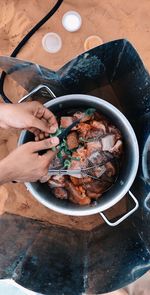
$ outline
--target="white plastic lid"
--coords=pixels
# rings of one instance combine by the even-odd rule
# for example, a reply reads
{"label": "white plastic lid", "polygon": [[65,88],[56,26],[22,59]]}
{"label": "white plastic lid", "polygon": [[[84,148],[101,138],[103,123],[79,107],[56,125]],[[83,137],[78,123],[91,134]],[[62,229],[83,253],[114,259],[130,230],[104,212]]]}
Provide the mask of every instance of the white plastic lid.
{"label": "white plastic lid", "polygon": [[81,27],[82,21],[80,14],[75,11],[69,11],[64,14],[62,19],[62,23],[64,27],[67,31],[74,32],[76,31]]}
{"label": "white plastic lid", "polygon": [[51,33],[48,33],[43,37],[42,42],[43,47],[47,52],[54,53],[58,52],[61,49],[62,45],[62,41],[59,35],[53,32],[49,32]]}

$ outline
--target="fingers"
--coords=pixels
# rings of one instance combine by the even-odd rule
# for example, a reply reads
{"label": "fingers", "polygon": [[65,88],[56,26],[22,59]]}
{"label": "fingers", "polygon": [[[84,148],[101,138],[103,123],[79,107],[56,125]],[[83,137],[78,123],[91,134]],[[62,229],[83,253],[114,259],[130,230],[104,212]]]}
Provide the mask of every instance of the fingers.
{"label": "fingers", "polygon": [[40,141],[34,142],[32,142],[32,148],[34,152],[42,150],[49,149],[58,145],[59,144],[59,140],[58,137],[53,137],[51,138],[45,139]]}
{"label": "fingers", "polygon": [[[34,133],[35,135],[35,141],[41,140],[47,137],[49,137],[49,134],[51,133],[44,132],[38,129],[35,129]],[[46,123],[46,120],[42,118],[41,120],[45,121]]]}
{"label": "fingers", "polygon": [[[36,112],[34,114],[35,118],[41,119],[40,120],[40,122],[42,118],[43,120],[41,121],[45,122],[44,126],[43,123],[40,128],[36,126],[33,127],[36,127],[45,132],[50,133],[55,133],[58,128],[58,124],[56,118],[52,112],[48,109],[43,106],[40,106]],[[44,129],[40,129],[42,128],[44,127]]]}
{"label": "fingers", "polygon": [[[58,151],[57,150],[54,152],[50,150],[48,151],[43,155],[41,156],[45,158],[46,158],[47,166],[48,168],[50,164],[55,157]],[[43,183],[47,182],[50,178],[51,177],[48,172],[48,169],[46,174],[47,175],[45,175],[40,178],[40,182]]]}
{"label": "fingers", "polygon": [[48,174],[44,176],[40,179],[41,184],[42,183],[44,183],[48,181],[49,180],[51,176],[48,175]]}
{"label": "fingers", "polygon": [[58,152],[58,150],[55,151],[49,150],[47,152],[42,155],[42,157],[47,158],[48,162],[48,168],[50,163],[52,160],[53,160]]}
{"label": "fingers", "polygon": [[32,119],[32,127],[36,128],[42,131],[48,133],[53,133],[51,132],[50,132],[50,128],[49,123],[44,120],[34,117]]}
{"label": "fingers", "polygon": [[43,140],[44,139],[48,137],[49,137],[49,133],[47,133],[43,132],[36,128],[29,128],[28,130],[34,134],[35,136],[35,141]]}
{"label": "fingers", "polygon": [[54,115],[49,109],[45,108],[44,107],[45,112],[44,110],[43,119],[45,119],[49,124],[50,130],[49,132],[51,133],[55,133],[58,128],[58,124],[55,116]]}

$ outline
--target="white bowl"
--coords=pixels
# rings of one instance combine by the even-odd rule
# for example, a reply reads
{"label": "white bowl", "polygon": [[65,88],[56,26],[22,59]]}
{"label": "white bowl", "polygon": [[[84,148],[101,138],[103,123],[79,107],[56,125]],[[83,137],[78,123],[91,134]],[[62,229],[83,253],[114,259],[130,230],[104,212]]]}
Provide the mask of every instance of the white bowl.
{"label": "white bowl", "polygon": [[59,35],[53,32],[50,32],[48,33],[43,37],[42,42],[43,47],[47,52],[51,53],[55,53],[59,51],[61,49],[62,45],[62,41]]}
{"label": "white bowl", "polygon": [[62,24],[66,30],[70,32],[74,32],[78,30],[79,30],[80,26],[81,28],[82,21],[81,17],[79,13],[75,11],[70,11],[66,12],[63,16],[62,20]]}

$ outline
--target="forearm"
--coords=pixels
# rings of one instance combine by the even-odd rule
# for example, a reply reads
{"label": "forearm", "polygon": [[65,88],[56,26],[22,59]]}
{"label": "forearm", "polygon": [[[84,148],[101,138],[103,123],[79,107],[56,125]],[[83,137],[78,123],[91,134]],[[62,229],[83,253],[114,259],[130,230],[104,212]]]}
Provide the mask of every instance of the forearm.
{"label": "forearm", "polygon": [[7,128],[5,121],[5,119],[7,115],[6,113],[7,109],[7,104],[1,103],[0,104],[0,128]]}
{"label": "forearm", "polygon": [[0,162],[0,185],[1,185],[14,180],[13,173],[13,169],[11,169],[7,160],[7,157],[3,159]]}

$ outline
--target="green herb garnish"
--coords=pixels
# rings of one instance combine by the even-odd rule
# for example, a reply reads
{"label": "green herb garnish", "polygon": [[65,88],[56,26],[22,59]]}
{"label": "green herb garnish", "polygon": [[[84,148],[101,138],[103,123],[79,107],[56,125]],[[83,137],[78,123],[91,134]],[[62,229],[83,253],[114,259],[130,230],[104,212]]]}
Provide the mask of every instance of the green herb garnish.
{"label": "green herb garnish", "polygon": [[80,161],[80,157],[76,157],[68,156],[71,160]]}
{"label": "green herb garnish", "polygon": [[50,133],[50,137],[56,137],[62,133],[63,129],[62,128],[58,128],[55,133],[51,134]]}
{"label": "green herb garnish", "polygon": [[71,161],[67,159],[64,161],[64,168],[69,168],[71,164]]}
{"label": "green herb garnish", "polygon": [[64,140],[60,143],[59,147],[61,148],[63,148],[67,147],[67,144],[65,139],[62,139]]}
{"label": "green herb garnish", "polygon": [[60,159],[64,158],[63,157],[63,154],[61,150],[57,153],[57,157]]}
{"label": "green herb garnish", "polygon": [[85,115],[89,116],[93,114],[93,113],[97,110],[93,108],[88,108],[85,112],[84,111]]}
{"label": "green herb garnish", "polygon": [[76,152],[77,148],[74,148],[70,150],[72,152],[70,153]]}
{"label": "green herb garnish", "polygon": [[71,155],[72,154],[70,150],[66,149],[64,149],[64,150],[67,155]]}

